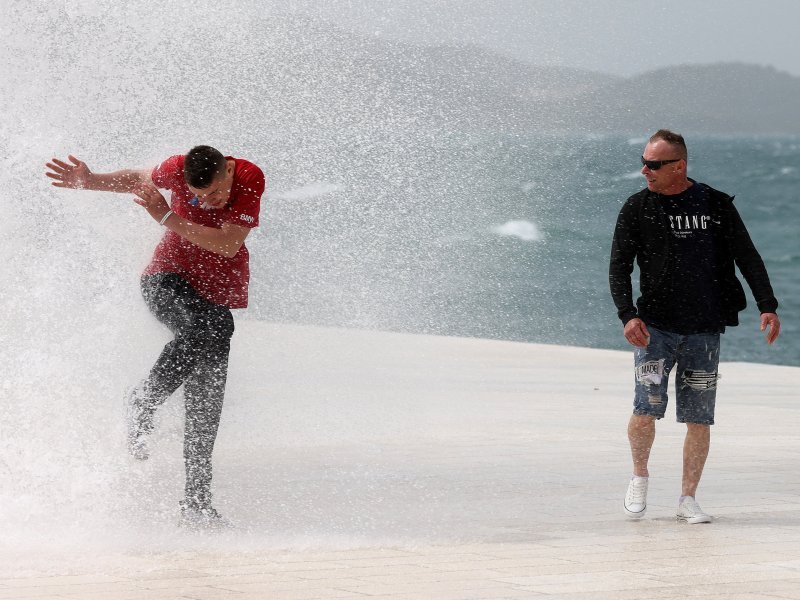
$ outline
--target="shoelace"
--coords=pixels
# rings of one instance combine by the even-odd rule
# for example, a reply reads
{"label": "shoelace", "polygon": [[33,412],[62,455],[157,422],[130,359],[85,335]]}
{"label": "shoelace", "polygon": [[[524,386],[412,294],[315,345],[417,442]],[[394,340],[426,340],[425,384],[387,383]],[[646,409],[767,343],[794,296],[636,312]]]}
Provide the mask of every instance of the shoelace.
{"label": "shoelace", "polygon": [[629,504],[643,504],[645,501],[648,481],[645,479],[638,478],[633,480],[633,484],[631,487],[629,495]]}
{"label": "shoelace", "polygon": [[683,501],[683,510],[693,515],[704,514],[702,510],[696,500],[692,499],[688,499]]}

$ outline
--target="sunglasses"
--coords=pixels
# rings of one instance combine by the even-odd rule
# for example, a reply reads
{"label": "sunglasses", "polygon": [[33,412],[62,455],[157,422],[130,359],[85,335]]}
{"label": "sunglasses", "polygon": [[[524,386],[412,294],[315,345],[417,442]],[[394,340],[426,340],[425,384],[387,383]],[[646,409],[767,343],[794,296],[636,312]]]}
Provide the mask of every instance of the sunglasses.
{"label": "sunglasses", "polygon": [[683,159],[655,160],[646,160],[642,155],[641,160],[642,165],[648,167],[649,170],[654,171],[658,170],[665,165],[679,161]]}

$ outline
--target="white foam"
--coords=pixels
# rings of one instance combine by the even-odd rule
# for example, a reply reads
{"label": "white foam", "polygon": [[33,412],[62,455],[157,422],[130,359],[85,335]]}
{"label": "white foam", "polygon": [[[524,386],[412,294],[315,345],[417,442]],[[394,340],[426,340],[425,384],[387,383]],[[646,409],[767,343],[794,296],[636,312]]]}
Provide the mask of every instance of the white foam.
{"label": "white foam", "polygon": [[279,191],[270,194],[270,198],[281,200],[303,200],[317,197],[344,190],[344,186],[337,184],[325,182],[314,182],[301,187],[285,191]]}
{"label": "white foam", "polygon": [[492,227],[491,231],[499,235],[504,236],[515,237],[523,241],[542,241],[543,235],[535,224],[526,220],[510,220],[503,224]]}

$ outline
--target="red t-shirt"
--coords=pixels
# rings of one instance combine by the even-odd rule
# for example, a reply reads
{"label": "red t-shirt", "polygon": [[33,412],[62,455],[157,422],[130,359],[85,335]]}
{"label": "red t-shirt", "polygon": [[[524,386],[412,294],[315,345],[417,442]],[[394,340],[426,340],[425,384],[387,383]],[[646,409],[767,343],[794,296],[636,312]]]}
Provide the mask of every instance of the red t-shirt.
{"label": "red t-shirt", "polygon": [[[145,270],[144,276],[166,272],[175,273],[186,279],[201,296],[213,303],[234,308],[243,308],[247,306],[249,277],[249,252],[244,244],[233,258],[228,258],[199,247],[168,229],[156,248],[151,262]],[[157,187],[171,190],[170,205],[175,214],[196,224],[220,229],[223,223],[230,223],[244,227],[253,228],[259,225],[260,200],[265,188],[265,179],[262,170],[251,162],[239,158],[225,157],[236,162],[233,183],[228,204],[223,209],[203,209],[185,183],[183,170],[185,155],[176,155],[165,160],[152,171],[152,180]]]}

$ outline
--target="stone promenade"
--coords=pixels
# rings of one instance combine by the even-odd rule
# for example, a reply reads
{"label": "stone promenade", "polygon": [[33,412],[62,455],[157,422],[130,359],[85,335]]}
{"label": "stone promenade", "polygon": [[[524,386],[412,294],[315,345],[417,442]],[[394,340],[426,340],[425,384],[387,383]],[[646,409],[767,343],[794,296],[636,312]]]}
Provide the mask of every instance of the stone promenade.
{"label": "stone promenade", "polygon": [[[673,406],[659,426],[652,459],[648,515],[640,522],[626,521],[621,506],[630,472],[626,433],[633,379],[630,353],[554,346],[249,323],[238,323],[226,409],[215,456],[217,505],[236,525],[230,532],[192,533],[177,529],[173,504],[161,504],[142,516],[142,525],[104,520],[104,528],[70,539],[69,528],[37,540],[0,541],[0,599],[218,600],[405,599],[436,600],[565,599],[800,599],[800,401],[797,390],[800,368],[723,362],[711,452],[697,500],[716,520],[708,525],[685,525],[673,518],[679,493],[683,426],[675,423]],[[139,480],[179,481],[180,451],[167,414],[154,438],[154,455],[149,465],[130,465]]]}

